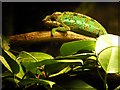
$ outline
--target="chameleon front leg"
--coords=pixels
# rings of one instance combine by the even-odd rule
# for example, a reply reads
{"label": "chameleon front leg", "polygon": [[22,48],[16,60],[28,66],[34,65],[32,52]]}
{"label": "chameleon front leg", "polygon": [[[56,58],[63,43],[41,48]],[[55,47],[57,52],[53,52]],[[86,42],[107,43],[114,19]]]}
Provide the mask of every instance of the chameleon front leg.
{"label": "chameleon front leg", "polygon": [[68,26],[63,23],[61,23],[61,25],[55,28],[53,28],[51,32],[51,36],[53,36],[54,35],[56,31],[67,32],[65,31],[71,30],[69,26]]}
{"label": "chameleon front leg", "polygon": [[53,28],[51,32],[51,36],[55,36],[54,35],[56,31],[65,32],[71,29],[69,27],[65,28],[67,27],[55,27],[57,28]]}

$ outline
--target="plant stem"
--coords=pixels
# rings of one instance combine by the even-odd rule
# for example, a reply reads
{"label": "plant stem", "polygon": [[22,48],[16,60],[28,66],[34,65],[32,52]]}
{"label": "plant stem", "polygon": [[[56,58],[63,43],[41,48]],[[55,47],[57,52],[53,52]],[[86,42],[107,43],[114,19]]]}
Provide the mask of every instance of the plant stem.
{"label": "plant stem", "polygon": [[105,71],[105,76],[104,79],[98,69],[97,67],[97,71],[100,77],[104,83],[104,88],[107,90],[108,90],[107,79],[107,73]]}

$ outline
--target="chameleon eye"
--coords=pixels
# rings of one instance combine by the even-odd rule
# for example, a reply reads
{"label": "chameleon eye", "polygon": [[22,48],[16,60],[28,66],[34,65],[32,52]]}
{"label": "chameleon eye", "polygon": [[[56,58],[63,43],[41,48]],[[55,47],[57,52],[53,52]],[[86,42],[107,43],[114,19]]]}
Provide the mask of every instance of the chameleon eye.
{"label": "chameleon eye", "polygon": [[97,34],[96,37],[99,37],[99,34]]}
{"label": "chameleon eye", "polygon": [[51,17],[51,21],[56,21],[55,17]]}
{"label": "chameleon eye", "polygon": [[64,19],[69,19],[67,17]]}
{"label": "chameleon eye", "polygon": [[77,16],[77,13],[72,14],[75,16]]}

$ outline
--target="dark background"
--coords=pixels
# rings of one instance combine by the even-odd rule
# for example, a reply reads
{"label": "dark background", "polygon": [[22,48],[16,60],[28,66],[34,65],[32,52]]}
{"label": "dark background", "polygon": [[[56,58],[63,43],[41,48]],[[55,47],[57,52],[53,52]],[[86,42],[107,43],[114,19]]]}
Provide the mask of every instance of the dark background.
{"label": "dark background", "polygon": [[120,35],[120,33],[118,30],[118,17],[119,15],[118,10],[119,12],[118,7],[119,3],[117,2],[100,2],[94,3],[96,2],[91,3],[83,2],[3,2],[2,5],[2,31],[3,35],[7,36],[12,35],[19,34],[23,33],[30,32],[38,31],[43,29],[43,24],[42,26],[41,20],[47,15],[51,14],[56,11],[61,11],[59,12],[66,11],[73,11],[88,15],[89,16],[95,19],[99,22],[105,27],[108,32],[113,34]]}

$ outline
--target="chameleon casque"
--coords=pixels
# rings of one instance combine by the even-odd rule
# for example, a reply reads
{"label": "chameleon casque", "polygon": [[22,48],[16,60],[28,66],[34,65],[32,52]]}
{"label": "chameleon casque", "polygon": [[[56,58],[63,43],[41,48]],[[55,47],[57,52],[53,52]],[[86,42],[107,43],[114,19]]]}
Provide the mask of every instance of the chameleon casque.
{"label": "chameleon casque", "polygon": [[63,31],[67,32],[65,31],[70,30],[77,33],[93,37],[95,37],[95,38],[100,36],[101,35],[107,34],[107,32],[103,26],[98,22],[94,19],[90,17],[79,13],[66,11],[67,12],[55,12],[51,15],[46,16],[42,21],[43,21],[43,23],[49,27],[52,27],[51,35],[53,36],[56,31]]}

